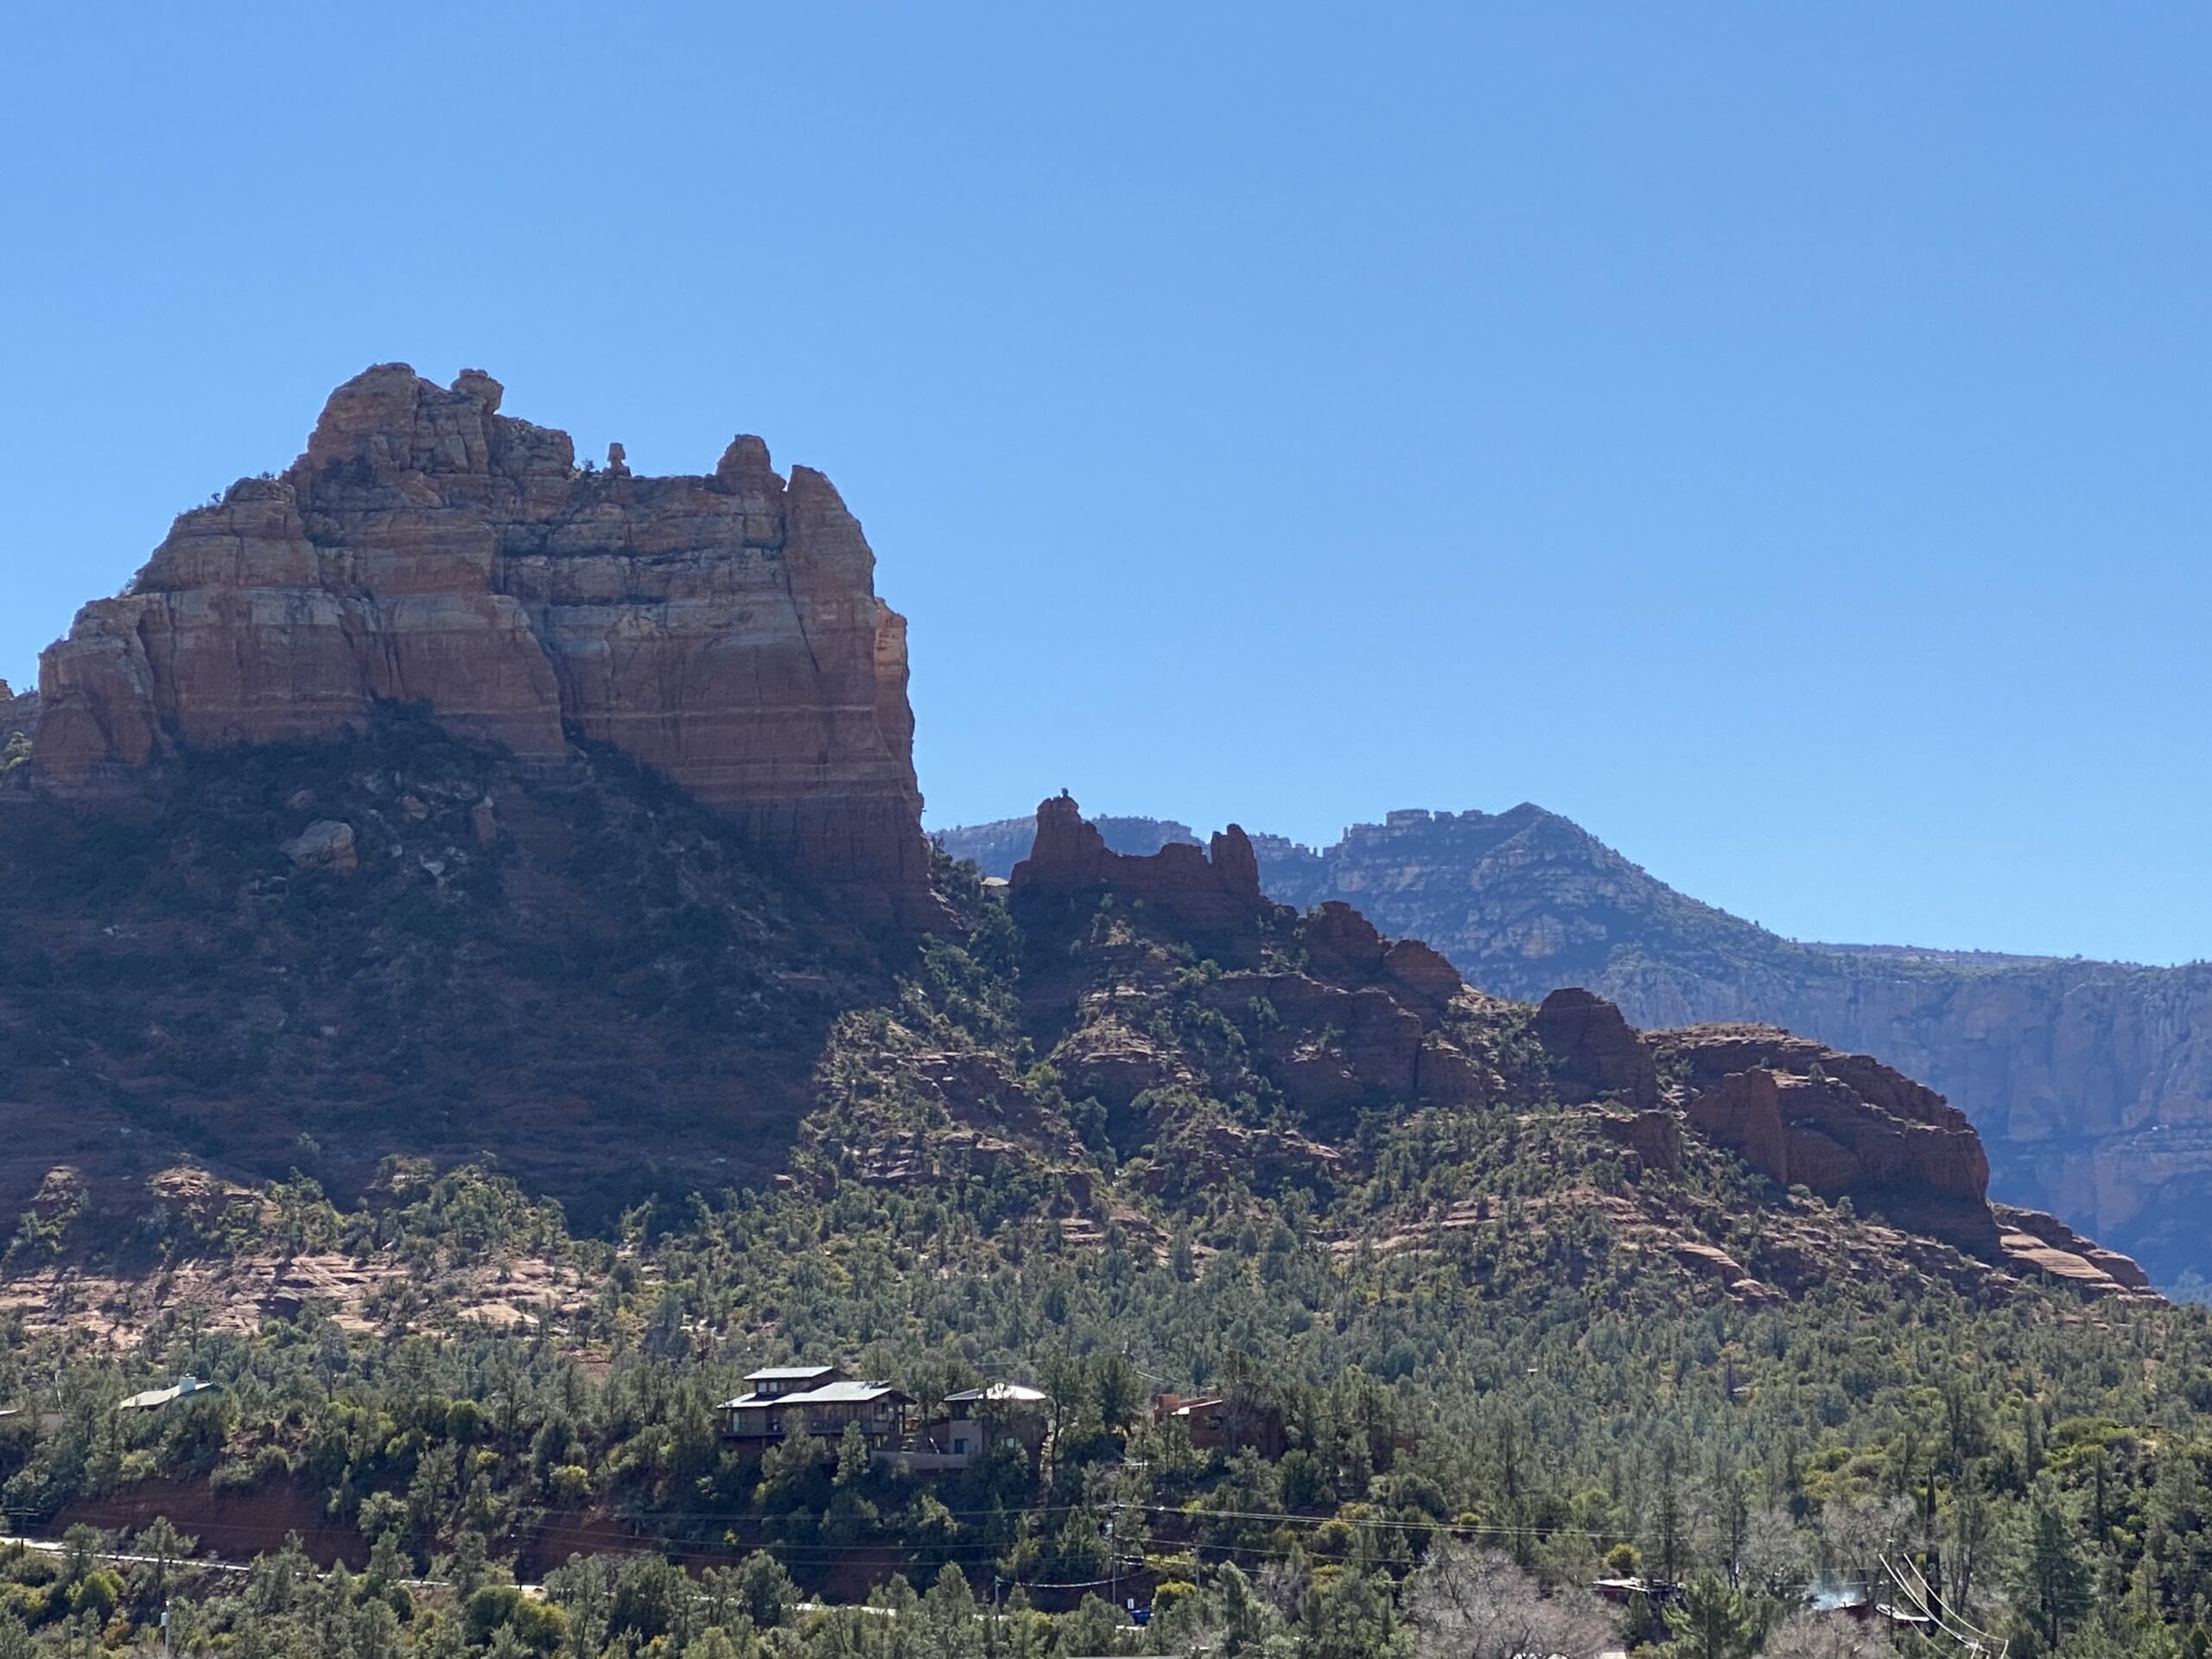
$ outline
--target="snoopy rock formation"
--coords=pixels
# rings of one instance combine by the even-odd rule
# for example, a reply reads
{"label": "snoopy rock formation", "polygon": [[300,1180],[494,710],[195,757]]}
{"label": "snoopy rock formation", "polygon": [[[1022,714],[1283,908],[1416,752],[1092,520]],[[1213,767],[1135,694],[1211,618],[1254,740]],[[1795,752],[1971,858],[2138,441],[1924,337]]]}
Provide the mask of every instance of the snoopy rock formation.
{"label": "snoopy rock formation", "polygon": [[187,512],[122,596],[90,604],[42,658],[31,762],[38,783],[61,797],[99,798],[130,789],[149,765],[185,748],[327,738],[359,723],[383,700],[422,705],[456,734],[504,745],[524,765],[562,765],[570,733],[608,743],[739,822],[755,842],[871,920],[918,925],[932,912],[912,744],[905,621],[874,595],[873,551],[829,479],[804,467],[779,476],[761,439],[741,435],[705,476],[638,477],[615,448],[605,469],[579,467],[569,435],[502,414],[500,383],[473,370],[442,389],[401,364],[372,367],[334,392],[300,458],[281,475],[240,480],[213,505]]}

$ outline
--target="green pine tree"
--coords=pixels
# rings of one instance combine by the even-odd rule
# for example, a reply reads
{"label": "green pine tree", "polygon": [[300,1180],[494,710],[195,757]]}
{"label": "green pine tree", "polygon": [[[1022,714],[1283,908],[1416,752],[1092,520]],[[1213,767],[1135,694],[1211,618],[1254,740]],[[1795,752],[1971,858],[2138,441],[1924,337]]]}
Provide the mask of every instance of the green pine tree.
{"label": "green pine tree", "polygon": [[1756,1624],[1745,1596],[1713,1574],[1700,1572],[1686,1585],[1681,1603],[1666,1610],[1665,1619],[1672,1637],[1664,1650],[1673,1659],[1741,1659],[1749,1654]]}
{"label": "green pine tree", "polygon": [[2012,1586],[2016,1603],[2042,1640],[2054,1648],[2059,1644],[2069,1625],[2086,1614],[2094,1604],[2096,1577],[2076,1516],[2056,1486],[2047,1480],[2038,1482],[2031,1493],[2019,1554],[2015,1565]]}

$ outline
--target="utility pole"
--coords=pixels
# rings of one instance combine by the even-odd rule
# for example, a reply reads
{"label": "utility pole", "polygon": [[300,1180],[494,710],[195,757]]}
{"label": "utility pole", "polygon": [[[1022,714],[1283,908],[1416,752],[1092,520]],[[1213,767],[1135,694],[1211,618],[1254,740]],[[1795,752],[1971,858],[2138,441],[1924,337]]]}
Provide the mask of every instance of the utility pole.
{"label": "utility pole", "polygon": [[1118,1618],[1122,1611],[1118,1592],[1118,1547],[1116,1541],[1115,1510],[1110,1509],[1104,1528],[1109,1558],[1109,1602],[1115,1608]]}

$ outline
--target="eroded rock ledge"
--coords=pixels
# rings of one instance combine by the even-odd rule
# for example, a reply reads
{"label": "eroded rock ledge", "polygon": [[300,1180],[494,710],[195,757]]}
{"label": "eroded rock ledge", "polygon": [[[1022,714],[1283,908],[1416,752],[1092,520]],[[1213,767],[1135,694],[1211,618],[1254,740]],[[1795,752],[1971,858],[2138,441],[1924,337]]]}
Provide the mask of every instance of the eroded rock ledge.
{"label": "eroded rock ledge", "polygon": [[759,437],[739,436],[707,475],[633,477],[616,445],[604,470],[579,467],[567,435],[501,414],[500,383],[473,370],[442,389],[402,365],[383,365],[338,388],[299,459],[281,475],[240,480],[214,505],[184,513],[124,596],[88,605],[43,658],[30,770],[46,788],[81,799],[131,788],[144,767],[180,748],[326,737],[362,722],[379,700],[423,704],[455,733],[505,744],[524,763],[557,764],[569,729],[614,746],[742,823],[753,839],[864,915],[913,924],[932,912],[912,749],[905,622],[874,594],[874,556],[857,523],[823,474],[801,467],[780,477]]}
{"label": "eroded rock ledge", "polygon": [[1614,1138],[1659,1168],[1675,1168],[1684,1130],[1697,1134],[1783,1186],[1803,1186],[1821,1198],[1854,1200],[1905,1229],[1942,1240],[2021,1276],[2059,1281],[2090,1296],[2156,1297],[2137,1263],[2079,1236],[2052,1217],[1987,1203],[1988,1162],[1978,1133],[1942,1096],[1869,1057],[1842,1052],[1770,1027],[1737,1024],[1693,1027],[1648,1035],[1633,1030],[1612,1004],[1583,988],[1554,990],[1539,1008],[1532,1027],[1550,1061],[1563,1100],[1607,1104]]}

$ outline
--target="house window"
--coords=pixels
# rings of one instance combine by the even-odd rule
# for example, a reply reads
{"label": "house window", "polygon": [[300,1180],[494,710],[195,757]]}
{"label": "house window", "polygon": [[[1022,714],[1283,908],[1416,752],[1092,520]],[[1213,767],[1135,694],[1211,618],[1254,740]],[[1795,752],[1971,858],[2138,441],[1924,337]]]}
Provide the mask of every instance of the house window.
{"label": "house window", "polygon": [[964,1438],[956,1438],[953,1443],[953,1451],[956,1455],[965,1456],[969,1451],[969,1440]]}

